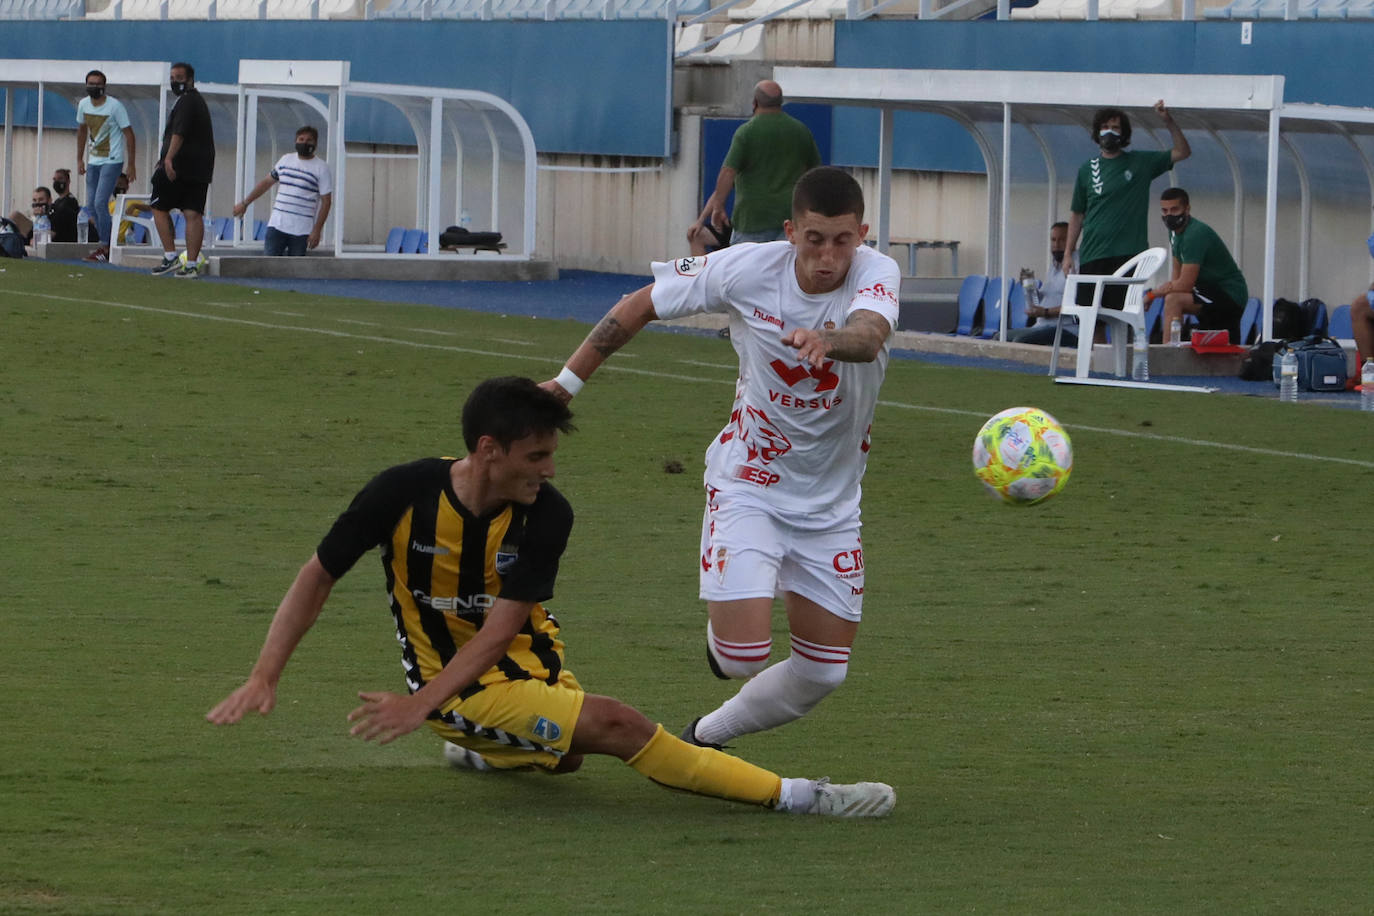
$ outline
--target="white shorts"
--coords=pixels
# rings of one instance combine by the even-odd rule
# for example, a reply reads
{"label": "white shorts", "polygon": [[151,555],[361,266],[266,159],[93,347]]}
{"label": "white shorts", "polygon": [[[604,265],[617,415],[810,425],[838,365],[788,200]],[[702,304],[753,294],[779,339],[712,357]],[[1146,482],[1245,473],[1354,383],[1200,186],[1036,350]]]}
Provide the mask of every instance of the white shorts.
{"label": "white shorts", "polygon": [[844,620],[860,621],[864,586],[864,565],[858,515],[823,531],[796,528],[755,505],[708,487],[701,541],[700,574],[700,597],[711,602],[776,596],[789,591],[808,598]]}

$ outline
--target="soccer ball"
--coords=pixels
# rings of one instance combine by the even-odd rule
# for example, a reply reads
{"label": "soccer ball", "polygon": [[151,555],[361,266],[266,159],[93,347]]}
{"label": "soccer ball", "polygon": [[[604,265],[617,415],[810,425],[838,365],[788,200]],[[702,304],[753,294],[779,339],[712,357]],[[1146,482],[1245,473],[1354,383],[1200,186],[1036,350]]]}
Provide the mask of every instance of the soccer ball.
{"label": "soccer ball", "polygon": [[1048,499],[1064,488],[1072,468],[1072,451],[1069,437],[1055,418],[1045,411],[1032,407],[1014,407],[997,413],[984,424],[974,441],[972,457],[975,474],[992,495],[1012,505],[1032,505]]}

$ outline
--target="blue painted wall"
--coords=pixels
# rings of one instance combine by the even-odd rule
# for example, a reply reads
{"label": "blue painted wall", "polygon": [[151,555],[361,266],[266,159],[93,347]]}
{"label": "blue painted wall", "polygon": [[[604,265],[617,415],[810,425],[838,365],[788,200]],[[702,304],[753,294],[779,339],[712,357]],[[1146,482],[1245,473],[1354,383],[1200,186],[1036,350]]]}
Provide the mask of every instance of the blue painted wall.
{"label": "blue painted wall", "polygon": [[[1374,46],[1374,22],[1255,22],[1251,45],[1241,45],[1239,22],[1101,22],[995,21],[945,22],[842,20],[835,22],[835,62],[838,67],[877,68],[1024,70],[1087,72],[1230,74],[1284,74],[1286,101],[1374,107],[1374,80],[1369,77],[1370,48]],[[981,154],[960,126],[937,116],[902,112],[894,121],[894,164],[900,168],[983,172]],[[835,112],[833,153],[835,164],[876,166],[878,114],[870,109],[838,108]]]}
{"label": "blue painted wall", "polygon": [[[668,155],[669,45],[665,22],[627,21],[500,22],[400,21],[45,22],[9,21],[0,24],[0,58],[188,60],[196,67],[198,80],[236,83],[238,59],[349,59],[353,80],[481,90],[509,101],[529,123],[540,152],[657,156]],[[361,137],[351,129],[349,139],[405,143],[412,134],[380,106],[372,106]],[[50,120],[71,120],[69,105],[44,114]],[[16,113],[31,120],[30,99],[16,101]]]}

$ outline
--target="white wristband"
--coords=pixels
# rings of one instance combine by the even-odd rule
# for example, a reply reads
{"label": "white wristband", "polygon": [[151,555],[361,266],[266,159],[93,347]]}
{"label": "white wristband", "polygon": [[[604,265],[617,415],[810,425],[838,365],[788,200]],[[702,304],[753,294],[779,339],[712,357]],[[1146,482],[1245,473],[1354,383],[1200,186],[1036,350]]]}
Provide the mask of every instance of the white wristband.
{"label": "white wristband", "polygon": [[583,379],[578,376],[568,367],[564,366],[554,381],[561,387],[571,396],[575,397],[581,390],[585,383]]}

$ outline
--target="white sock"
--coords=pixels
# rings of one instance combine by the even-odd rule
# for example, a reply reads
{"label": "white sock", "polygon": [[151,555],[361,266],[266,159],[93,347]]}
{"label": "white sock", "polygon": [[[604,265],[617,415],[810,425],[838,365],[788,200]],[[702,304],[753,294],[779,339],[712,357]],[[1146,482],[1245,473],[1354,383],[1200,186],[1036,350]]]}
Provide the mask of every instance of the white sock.
{"label": "white sock", "polygon": [[[699,741],[712,744],[723,744],[738,736],[766,730],[801,718],[844,681],[849,648],[820,646],[807,643],[806,655],[800,655],[797,640],[794,636],[792,656],[768,668],[744,684],[738,693],[697,723],[696,736]],[[813,655],[836,656],[823,661],[814,660]]]}
{"label": "white sock", "polygon": [[164,257],[167,259],[171,259],[175,258],[177,254],[175,250],[168,251],[164,249]]}
{"label": "white sock", "polygon": [[801,778],[788,778],[784,777],[778,803],[774,809],[778,811],[802,814],[806,813],[814,803],[815,795],[815,784],[813,780]]}

